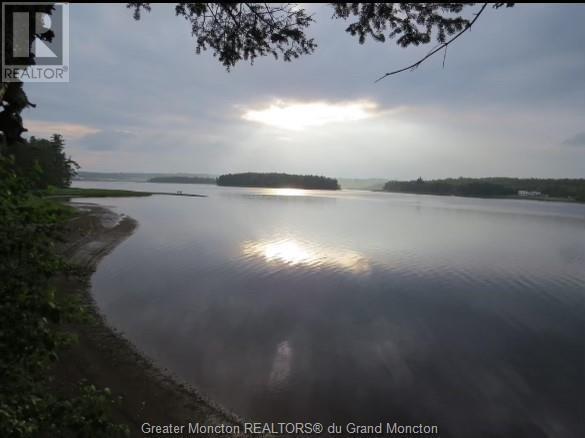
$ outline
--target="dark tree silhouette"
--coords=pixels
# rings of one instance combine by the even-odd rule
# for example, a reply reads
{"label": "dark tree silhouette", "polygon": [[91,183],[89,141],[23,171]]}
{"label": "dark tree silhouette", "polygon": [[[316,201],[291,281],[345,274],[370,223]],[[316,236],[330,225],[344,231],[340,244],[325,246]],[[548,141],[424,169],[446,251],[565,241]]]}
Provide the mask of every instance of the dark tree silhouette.
{"label": "dark tree silhouette", "polygon": [[[176,14],[190,21],[193,35],[197,40],[196,52],[212,48],[216,57],[229,69],[242,59],[252,61],[258,56],[282,53],[285,60],[289,61],[301,55],[312,53],[316,47],[314,41],[305,37],[304,30],[314,21],[303,10],[290,4],[279,5],[263,3],[179,3],[176,7]],[[380,79],[408,70],[415,69],[427,59],[447,47],[471,27],[488,5],[487,3],[330,3],[334,10],[333,19],[355,20],[346,28],[346,32],[357,36],[362,45],[368,36],[379,42],[395,39],[397,44],[403,47],[431,43],[434,34],[438,44],[424,57],[410,65],[385,74]],[[134,9],[134,19],[140,19],[141,10],[150,11],[150,3],[131,2],[127,6]],[[515,3],[492,3],[493,8],[510,7]],[[466,17],[460,14],[473,7],[477,8],[475,14]]]}
{"label": "dark tree silhouette", "polygon": [[[351,17],[357,17],[357,21],[350,24],[346,29],[351,35],[358,36],[360,44],[363,44],[368,36],[376,41],[384,42],[388,39],[395,39],[397,44],[403,47],[430,43],[434,34],[438,45],[419,60],[407,66],[384,74],[376,82],[389,76],[397,74],[407,70],[414,70],[430,57],[442,50],[446,53],[447,47],[464,33],[469,30],[486,8],[488,3],[479,4],[479,8],[471,20],[460,15],[464,9],[478,5],[477,3],[334,3],[335,14],[334,18],[347,19]],[[493,3],[493,7],[497,9],[503,6],[512,7],[515,3]]]}

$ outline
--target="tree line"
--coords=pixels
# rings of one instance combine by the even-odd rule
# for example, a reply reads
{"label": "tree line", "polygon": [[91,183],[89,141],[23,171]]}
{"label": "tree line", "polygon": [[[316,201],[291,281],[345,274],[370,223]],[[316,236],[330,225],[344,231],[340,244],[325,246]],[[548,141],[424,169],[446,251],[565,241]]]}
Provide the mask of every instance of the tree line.
{"label": "tree line", "polygon": [[9,154],[12,160],[11,165],[17,174],[29,182],[32,189],[45,189],[50,186],[59,187],[68,187],[76,173],[79,165],[65,154],[65,142],[63,138],[60,134],[53,134],[50,139],[38,138],[31,136],[29,140],[25,140],[16,147],[10,149]]}
{"label": "tree line", "polygon": [[102,390],[87,382],[80,382],[76,389],[67,394],[57,391],[51,379],[53,367],[65,347],[75,341],[65,330],[65,324],[85,318],[83,306],[72,297],[59,294],[55,288],[55,279],[64,275],[78,275],[80,268],[66,263],[57,250],[64,237],[64,225],[72,215],[72,209],[43,197],[44,190],[50,186],[65,187],[69,185],[78,165],[65,155],[63,137],[55,133],[50,139],[31,138],[17,145],[0,143],[0,398],[0,436],[5,437],[68,436],[89,437],[112,437],[125,435],[128,429],[112,422],[109,411],[114,401],[107,388]]}
{"label": "tree line", "polygon": [[464,178],[460,177],[425,181],[421,178],[409,181],[388,181],[384,186],[383,191],[422,194],[493,197],[517,195],[520,190],[539,192],[545,196],[585,202],[585,179],[567,179],[514,178],[502,177],[478,178]]}
{"label": "tree line", "polygon": [[217,185],[222,186],[264,187],[271,188],[287,188],[310,189],[336,190],[340,189],[337,179],[313,175],[300,175],[281,173],[260,173],[248,172],[246,173],[226,174],[222,175],[217,178]]}

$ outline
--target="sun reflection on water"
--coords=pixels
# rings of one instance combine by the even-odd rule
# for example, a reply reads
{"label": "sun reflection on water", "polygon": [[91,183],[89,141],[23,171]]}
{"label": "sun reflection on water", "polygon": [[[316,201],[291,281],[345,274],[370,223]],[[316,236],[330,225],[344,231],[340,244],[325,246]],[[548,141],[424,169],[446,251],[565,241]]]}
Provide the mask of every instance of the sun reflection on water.
{"label": "sun reflection on water", "polygon": [[270,189],[266,189],[266,194],[270,195],[279,196],[302,196],[307,195],[308,191],[303,189],[293,188],[268,188]]}
{"label": "sun reflection on water", "polygon": [[335,248],[311,243],[291,238],[281,239],[250,241],[244,243],[242,249],[243,255],[247,257],[259,257],[264,259],[267,263],[282,264],[293,266],[300,265],[318,268],[323,267],[346,270],[356,273],[363,273],[370,270],[370,263],[368,259],[359,253],[355,251],[342,248]]}

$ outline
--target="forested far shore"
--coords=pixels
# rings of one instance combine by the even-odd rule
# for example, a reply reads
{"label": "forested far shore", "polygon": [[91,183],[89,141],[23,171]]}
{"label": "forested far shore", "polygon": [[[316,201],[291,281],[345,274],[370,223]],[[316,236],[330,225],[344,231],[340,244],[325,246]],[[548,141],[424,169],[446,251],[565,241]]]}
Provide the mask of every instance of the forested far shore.
{"label": "forested far shore", "polygon": [[492,197],[499,197],[518,196],[538,198],[555,198],[581,202],[585,202],[585,179],[551,179],[529,178],[492,177],[484,178],[460,178],[439,179],[426,181],[421,178],[409,181],[388,181],[384,186],[383,191],[393,192],[423,194]]}
{"label": "forested far shore", "polygon": [[300,175],[281,173],[258,173],[249,172],[245,173],[227,174],[217,177],[217,185],[222,186],[258,187],[275,188],[289,188],[308,189],[339,190],[340,188],[337,179],[313,175]]}
{"label": "forested far shore", "polygon": [[195,176],[191,177],[183,176],[163,176],[159,177],[155,177],[151,178],[146,182],[155,183],[171,183],[194,184],[216,184],[216,179],[209,177],[201,177]]}

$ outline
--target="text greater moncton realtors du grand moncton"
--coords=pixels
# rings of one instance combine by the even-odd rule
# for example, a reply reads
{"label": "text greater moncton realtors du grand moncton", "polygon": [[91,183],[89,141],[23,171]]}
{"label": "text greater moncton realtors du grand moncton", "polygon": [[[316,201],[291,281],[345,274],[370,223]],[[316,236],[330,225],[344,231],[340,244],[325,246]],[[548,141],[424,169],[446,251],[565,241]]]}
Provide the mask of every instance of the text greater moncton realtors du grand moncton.
{"label": "text greater moncton realtors du grand moncton", "polygon": [[271,434],[275,435],[290,434],[308,435],[326,432],[332,434],[374,434],[391,436],[418,435],[439,435],[439,429],[437,425],[426,425],[422,424],[410,425],[402,425],[395,422],[382,422],[370,425],[361,425],[353,423],[340,424],[332,423],[328,424],[305,422],[273,422],[269,423],[255,422],[247,422],[242,425],[223,424],[215,425],[208,425],[197,423],[189,423],[182,425],[169,424],[163,425],[158,425],[147,423],[142,424],[141,430],[145,435],[184,434],[210,435],[219,434]]}

